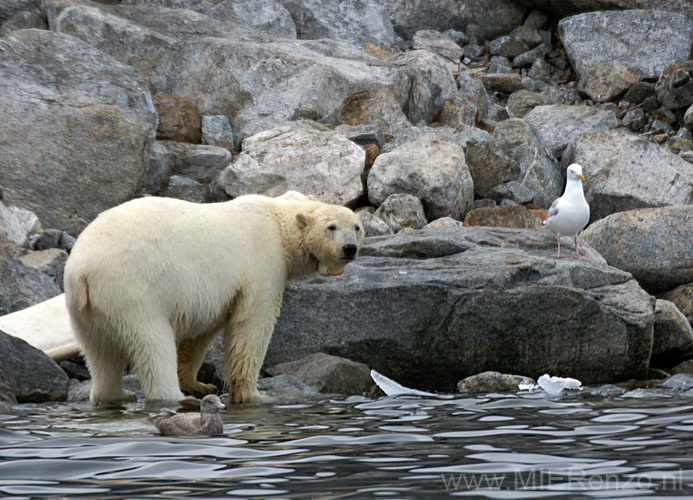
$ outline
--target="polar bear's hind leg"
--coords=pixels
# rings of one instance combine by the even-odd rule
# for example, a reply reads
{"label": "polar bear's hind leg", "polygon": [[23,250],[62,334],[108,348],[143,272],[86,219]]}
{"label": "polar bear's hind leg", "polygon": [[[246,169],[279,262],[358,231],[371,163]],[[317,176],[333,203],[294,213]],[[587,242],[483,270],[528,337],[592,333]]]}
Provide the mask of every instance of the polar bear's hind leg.
{"label": "polar bear's hind leg", "polygon": [[174,333],[171,325],[164,321],[151,321],[150,323],[138,326],[139,331],[130,337],[137,340],[131,346],[131,359],[133,360],[138,377],[147,400],[182,400],[184,396],[179,387],[177,368],[177,351]]}
{"label": "polar bear's hind leg", "polygon": [[218,394],[219,392],[216,386],[199,382],[196,377],[198,373],[208,346],[219,331],[215,331],[193,338],[181,340],[177,345],[178,377],[180,389],[193,396],[201,398],[209,394]]}

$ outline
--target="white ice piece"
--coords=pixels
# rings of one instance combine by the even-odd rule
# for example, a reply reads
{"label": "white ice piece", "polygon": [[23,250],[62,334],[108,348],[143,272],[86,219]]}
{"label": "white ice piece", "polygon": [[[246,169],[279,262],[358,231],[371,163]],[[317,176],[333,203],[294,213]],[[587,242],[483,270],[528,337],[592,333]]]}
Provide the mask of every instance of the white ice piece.
{"label": "white ice piece", "polygon": [[405,387],[399,384],[393,380],[388,378],[374,370],[371,370],[370,374],[373,380],[384,393],[389,396],[406,395],[413,395],[433,397],[437,397],[435,394]]}
{"label": "white ice piece", "polygon": [[561,396],[565,390],[582,390],[582,384],[579,380],[572,378],[565,378],[554,376],[550,376],[547,374],[543,374],[537,381],[538,385],[548,394],[551,396]]}

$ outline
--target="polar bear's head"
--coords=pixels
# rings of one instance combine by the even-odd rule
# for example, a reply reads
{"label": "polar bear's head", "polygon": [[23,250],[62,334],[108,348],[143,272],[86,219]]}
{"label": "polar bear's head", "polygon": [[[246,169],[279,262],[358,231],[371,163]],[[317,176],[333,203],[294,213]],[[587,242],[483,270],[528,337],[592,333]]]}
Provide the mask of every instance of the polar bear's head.
{"label": "polar bear's head", "polygon": [[365,233],[360,217],[349,209],[341,206],[319,203],[315,203],[310,211],[299,212],[296,216],[297,223],[303,234],[303,241],[308,251],[318,262],[318,272],[322,275],[341,275],[347,264],[355,259],[363,242]]}

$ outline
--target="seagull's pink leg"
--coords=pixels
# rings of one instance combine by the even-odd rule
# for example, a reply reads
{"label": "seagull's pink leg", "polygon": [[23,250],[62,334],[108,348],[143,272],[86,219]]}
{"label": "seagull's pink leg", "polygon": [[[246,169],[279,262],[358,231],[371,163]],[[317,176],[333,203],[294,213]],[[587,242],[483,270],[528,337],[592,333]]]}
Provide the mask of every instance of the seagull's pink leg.
{"label": "seagull's pink leg", "polygon": [[588,261],[589,259],[578,254],[578,237],[576,233],[575,238],[575,256],[574,256],[576,259]]}
{"label": "seagull's pink leg", "polygon": [[565,256],[561,253],[560,246],[560,235],[557,235],[558,250],[557,253],[551,255],[551,257],[558,258],[564,258]]}

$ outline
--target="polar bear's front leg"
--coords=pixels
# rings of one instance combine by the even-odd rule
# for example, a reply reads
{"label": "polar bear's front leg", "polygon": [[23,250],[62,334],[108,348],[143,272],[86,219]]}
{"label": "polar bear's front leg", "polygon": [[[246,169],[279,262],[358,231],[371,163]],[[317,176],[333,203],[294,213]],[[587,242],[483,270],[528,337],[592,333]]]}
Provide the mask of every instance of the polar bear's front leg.
{"label": "polar bear's front leg", "polygon": [[272,335],[273,329],[279,314],[283,291],[283,285],[277,295],[276,288],[265,288],[264,293],[271,289],[275,294],[269,295],[261,293],[249,293],[241,294],[236,300],[224,341],[225,351],[225,371],[229,400],[233,402],[257,402],[266,399],[257,391],[257,381],[264,358]]}

